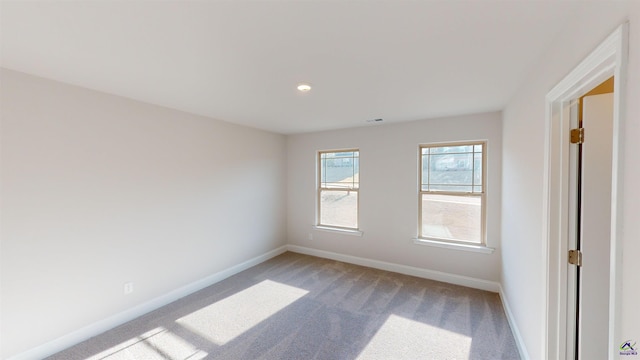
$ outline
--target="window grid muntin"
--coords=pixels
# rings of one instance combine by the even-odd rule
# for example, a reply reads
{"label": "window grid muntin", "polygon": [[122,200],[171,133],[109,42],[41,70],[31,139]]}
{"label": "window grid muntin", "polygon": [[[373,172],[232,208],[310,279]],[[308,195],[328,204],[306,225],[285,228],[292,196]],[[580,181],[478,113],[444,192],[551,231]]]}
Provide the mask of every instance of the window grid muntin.
{"label": "window grid muntin", "polygon": [[[486,245],[486,194],[485,190],[486,178],[487,141],[473,141],[471,142],[443,143],[424,145],[420,145],[419,150],[419,175],[418,218],[418,238],[431,240],[444,241],[452,243]],[[423,208],[422,204],[423,198],[423,194],[431,194],[461,196],[465,196],[480,197],[481,217],[480,242],[440,237],[425,236],[423,233],[423,225],[422,220]],[[481,153],[480,174],[481,181],[480,185],[475,185],[475,173],[472,173],[472,185],[463,185],[466,186],[471,186],[472,192],[460,192],[436,190],[423,190],[424,183],[423,178],[425,174],[423,170],[425,154],[429,162],[429,170],[431,165],[431,149],[435,148],[450,147],[455,147],[458,146],[471,146],[472,152],[461,152],[464,153],[471,153],[474,163],[471,170],[475,171],[475,154]],[[481,146],[481,152],[476,151],[477,145]],[[427,179],[430,180],[430,171],[427,171]],[[472,191],[479,186],[481,191]],[[424,153],[426,148],[427,154]]]}
{"label": "window grid muntin", "polygon": [[[429,189],[433,186],[448,186],[452,187],[461,186],[472,187],[468,193],[484,193],[484,167],[486,146],[486,142],[471,142],[467,143],[454,143],[444,144],[420,145],[420,191],[433,192],[441,192],[441,190],[435,190]],[[442,156],[445,155],[471,155],[471,184],[455,184],[431,183],[431,176],[432,156]],[[453,147],[461,147],[466,146],[471,147],[471,151],[461,152],[432,153],[432,149],[436,148]],[[480,171],[481,173],[480,180],[480,184],[476,184],[476,169],[475,162],[477,153],[481,155]],[[424,181],[424,164],[425,156],[428,160],[427,169],[427,182]],[[475,187],[481,187],[480,191],[476,191]],[[481,151],[477,151],[478,146],[480,146]],[[467,193],[466,192],[458,192],[460,193]],[[424,190],[426,186],[427,190]]]}
{"label": "window grid muntin", "polygon": [[[319,174],[320,177],[319,182],[319,189],[346,189],[357,190],[359,187],[359,150],[355,149],[348,149],[350,150],[324,151],[319,152],[319,167],[320,165]],[[326,180],[327,172],[327,160],[334,160],[337,159],[351,159],[352,165],[351,182],[330,182]],[[329,158],[326,155],[333,154],[345,154],[350,153],[353,155],[347,156],[337,156]],[[356,166],[358,169],[358,179],[356,182]],[[327,185],[329,184],[335,184],[333,185]]]}

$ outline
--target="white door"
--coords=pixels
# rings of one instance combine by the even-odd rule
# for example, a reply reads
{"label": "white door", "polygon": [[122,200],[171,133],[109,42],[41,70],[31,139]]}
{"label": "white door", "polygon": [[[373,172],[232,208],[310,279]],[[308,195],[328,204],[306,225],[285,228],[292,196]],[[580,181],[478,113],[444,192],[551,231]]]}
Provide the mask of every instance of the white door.
{"label": "white door", "polygon": [[584,142],[582,146],[582,165],[580,199],[579,249],[582,253],[582,265],[578,271],[578,307],[577,320],[578,358],[582,360],[596,360],[607,359],[611,350],[608,345],[609,323],[609,292],[611,227],[613,116],[613,93],[585,97],[583,101],[583,115],[582,126],[585,130]]}

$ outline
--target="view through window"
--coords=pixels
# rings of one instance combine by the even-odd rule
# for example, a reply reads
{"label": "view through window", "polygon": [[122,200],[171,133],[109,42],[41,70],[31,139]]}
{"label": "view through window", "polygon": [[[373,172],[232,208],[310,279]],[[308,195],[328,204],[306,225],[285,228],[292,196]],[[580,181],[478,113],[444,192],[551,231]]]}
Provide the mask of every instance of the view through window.
{"label": "view through window", "polygon": [[359,179],[359,150],[352,150],[328,151],[319,152],[318,171],[319,176],[318,187],[318,225],[322,226],[358,230],[358,201]]}
{"label": "view through window", "polygon": [[420,147],[420,165],[419,238],[481,244],[484,243],[485,180],[484,167],[486,142],[471,142],[462,144],[448,144],[424,145]]}

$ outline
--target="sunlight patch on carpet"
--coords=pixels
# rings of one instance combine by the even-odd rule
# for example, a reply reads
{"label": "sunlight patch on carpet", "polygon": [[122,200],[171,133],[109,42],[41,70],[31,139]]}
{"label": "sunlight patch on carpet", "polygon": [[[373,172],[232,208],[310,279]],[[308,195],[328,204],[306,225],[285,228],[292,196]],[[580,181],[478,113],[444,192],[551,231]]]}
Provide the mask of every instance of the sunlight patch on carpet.
{"label": "sunlight patch on carpet", "polygon": [[468,359],[469,357],[472,339],[464,335],[420,322],[391,314],[356,359]]}
{"label": "sunlight patch on carpet", "polygon": [[158,327],[145,333],[121,343],[86,359],[91,360],[103,359],[112,360],[147,359],[181,359],[198,360],[205,359],[208,355],[208,353],[197,348],[193,345],[182,338],[162,327]]}
{"label": "sunlight patch on carpet", "polygon": [[213,342],[218,345],[226,344],[307,294],[309,291],[269,280],[265,280],[253,286],[181,318],[177,322],[200,336]]}

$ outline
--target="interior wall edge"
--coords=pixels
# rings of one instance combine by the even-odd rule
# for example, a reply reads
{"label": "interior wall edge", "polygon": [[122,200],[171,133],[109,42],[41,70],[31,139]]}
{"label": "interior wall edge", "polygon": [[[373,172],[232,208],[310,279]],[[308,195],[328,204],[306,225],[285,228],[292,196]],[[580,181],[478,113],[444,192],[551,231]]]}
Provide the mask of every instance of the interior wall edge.
{"label": "interior wall edge", "polygon": [[513,335],[520,355],[523,360],[529,360],[530,358],[523,338],[520,332],[516,322],[507,298],[505,294],[501,284],[498,284],[499,290],[499,294],[502,305],[506,315],[506,317]]}

